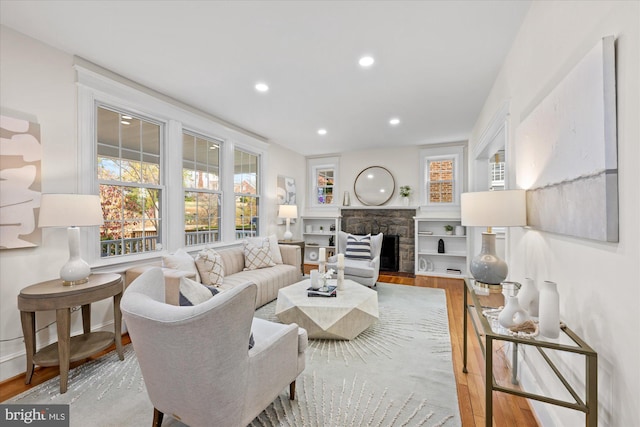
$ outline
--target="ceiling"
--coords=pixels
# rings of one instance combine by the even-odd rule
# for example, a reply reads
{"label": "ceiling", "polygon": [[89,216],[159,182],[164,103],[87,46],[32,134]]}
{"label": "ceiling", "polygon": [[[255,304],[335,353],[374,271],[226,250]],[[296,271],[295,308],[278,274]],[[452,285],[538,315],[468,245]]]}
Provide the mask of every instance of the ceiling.
{"label": "ceiling", "polygon": [[[529,6],[531,1],[189,1],[0,1],[0,23],[71,54],[76,55],[236,125],[306,156],[366,149],[457,141],[467,139]],[[370,54],[376,61],[368,70],[358,66],[359,57]],[[269,91],[261,94],[253,88],[258,81],[268,83]],[[392,116],[401,119],[398,126],[388,124]],[[317,134],[319,128],[327,129],[326,135]]]}

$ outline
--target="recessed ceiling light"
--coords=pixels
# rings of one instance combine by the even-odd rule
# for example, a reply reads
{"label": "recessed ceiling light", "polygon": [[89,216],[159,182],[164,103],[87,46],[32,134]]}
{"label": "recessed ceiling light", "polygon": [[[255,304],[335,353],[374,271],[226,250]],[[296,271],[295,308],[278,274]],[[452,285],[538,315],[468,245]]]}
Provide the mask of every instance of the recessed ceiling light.
{"label": "recessed ceiling light", "polygon": [[375,61],[373,57],[369,56],[363,56],[365,57],[361,57],[359,61],[359,65],[362,67],[369,67],[373,65]]}
{"label": "recessed ceiling light", "polygon": [[397,118],[392,118],[389,120],[389,124],[393,126],[395,126],[399,124],[400,122],[401,121]]}
{"label": "recessed ceiling light", "polygon": [[123,115],[120,117],[124,120],[130,120],[134,117],[127,115]]}
{"label": "recessed ceiling light", "polygon": [[256,82],[255,88],[257,91],[262,92],[266,92],[269,90],[269,86],[265,83],[261,82],[257,83]]}
{"label": "recessed ceiling light", "polygon": [[122,119],[120,123],[124,125],[130,125],[130,122],[123,120]]}
{"label": "recessed ceiling light", "polygon": [[316,132],[320,135],[325,135],[327,134],[327,130],[325,129],[320,129]]}

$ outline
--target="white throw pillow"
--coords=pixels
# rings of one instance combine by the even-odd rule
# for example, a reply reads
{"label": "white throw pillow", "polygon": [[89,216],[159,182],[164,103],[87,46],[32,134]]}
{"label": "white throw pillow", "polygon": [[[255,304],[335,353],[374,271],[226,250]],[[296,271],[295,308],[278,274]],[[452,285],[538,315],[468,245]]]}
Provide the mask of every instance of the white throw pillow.
{"label": "white throw pillow", "polygon": [[249,242],[256,246],[261,247],[267,246],[270,248],[271,254],[272,259],[275,264],[283,264],[282,256],[281,255],[277,237],[275,234],[273,234],[267,237],[259,237],[249,238],[245,240]]}
{"label": "white throw pillow", "polygon": [[275,264],[272,259],[271,252],[269,246],[257,246],[246,240],[244,242],[245,270],[252,270],[275,266]]}
{"label": "white throw pillow", "polygon": [[203,285],[222,286],[225,274],[221,256],[214,249],[206,248],[197,255],[195,260],[196,266],[200,275],[201,281]]}
{"label": "white throw pillow", "polygon": [[163,267],[168,268],[191,272],[195,274],[196,281],[200,282],[200,277],[196,266],[194,258],[183,249],[178,249],[174,254],[163,256]]}

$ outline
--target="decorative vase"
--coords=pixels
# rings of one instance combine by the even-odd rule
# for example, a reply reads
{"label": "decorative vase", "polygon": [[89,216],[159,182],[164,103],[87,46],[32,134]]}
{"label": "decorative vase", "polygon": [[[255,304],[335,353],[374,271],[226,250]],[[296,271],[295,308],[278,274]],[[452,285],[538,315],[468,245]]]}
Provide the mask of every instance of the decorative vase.
{"label": "decorative vase", "polygon": [[559,296],[556,282],[544,281],[540,291],[539,302],[539,330],[542,335],[549,338],[558,338],[560,331],[559,306]]}
{"label": "decorative vase", "polygon": [[402,202],[403,206],[409,206],[409,197],[402,197]]}
{"label": "decorative vase", "polygon": [[344,191],[343,200],[343,206],[349,206],[350,204],[350,195],[348,191]]}
{"label": "decorative vase", "polygon": [[518,295],[520,306],[528,312],[530,316],[538,317],[539,313],[539,293],[537,288],[533,279],[529,278],[525,278]]}
{"label": "decorative vase", "polygon": [[498,317],[498,323],[505,328],[509,328],[522,323],[527,320],[529,317],[525,310],[519,305],[517,296],[510,296],[506,298],[506,305],[500,313]]}
{"label": "decorative vase", "polygon": [[455,235],[458,236],[464,236],[465,234],[465,227],[463,226],[456,226],[455,229]]}
{"label": "decorative vase", "polygon": [[310,271],[310,287],[315,290],[319,289],[321,286],[319,279],[319,271],[315,269],[314,269]]}
{"label": "decorative vase", "polygon": [[438,249],[437,252],[440,253],[445,253],[445,248],[443,239],[439,239],[438,245]]}

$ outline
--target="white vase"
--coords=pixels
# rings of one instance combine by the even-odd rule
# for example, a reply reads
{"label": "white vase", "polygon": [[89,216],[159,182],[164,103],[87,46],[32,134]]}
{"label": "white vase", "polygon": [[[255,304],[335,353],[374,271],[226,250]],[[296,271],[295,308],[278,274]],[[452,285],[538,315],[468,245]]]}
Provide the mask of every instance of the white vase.
{"label": "white vase", "polygon": [[455,227],[455,235],[458,236],[464,236],[465,234],[465,227],[460,225],[459,225]]}
{"label": "white vase", "polygon": [[522,323],[527,320],[529,317],[525,310],[519,305],[517,296],[510,296],[506,298],[506,305],[500,313],[498,317],[498,321],[502,327],[508,328]]}
{"label": "white vase", "polygon": [[530,316],[537,317],[539,316],[539,293],[534,280],[530,278],[525,278],[523,282],[519,291],[518,296],[520,306],[528,312]]}
{"label": "white vase", "polygon": [[556,282],[544,281],[540,291],[539,306],[539,330],[542,335],[549,338],[558,338],[560,333],[559,306],[559,296]]}
{"label": "white vase", "polygon": [[409,197],[402,197],[402,202],[403,206],[409,206]]}

